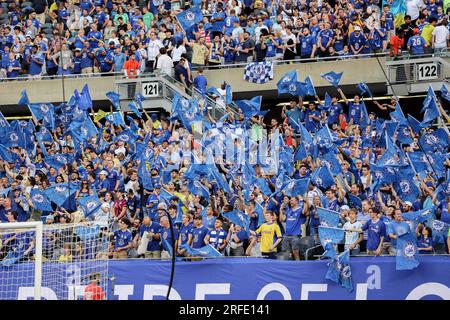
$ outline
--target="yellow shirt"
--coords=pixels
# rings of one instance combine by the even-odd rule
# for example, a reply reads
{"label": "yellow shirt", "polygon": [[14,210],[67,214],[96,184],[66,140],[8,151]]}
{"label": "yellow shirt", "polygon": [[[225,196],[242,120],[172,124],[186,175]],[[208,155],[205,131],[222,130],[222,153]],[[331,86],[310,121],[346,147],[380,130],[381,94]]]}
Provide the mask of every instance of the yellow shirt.
{"label": "yellow shirt", "polygon": [[435,27],[433,25],[429,24],[428,24],[423,27],[421,35],[425,40],[427,44],[427,46],[431,46],[432,34],[433,31]]}
{"label": "yellow shirt", "polygon": [[68,255],[61,255],[58,260],[58,261],[63,263],[68,262],[72,262],[73,258],[74,257],[70,254]]}
{"label": "yellow shirt", "polygon": [[192,59],[192,63],[195,64],[201,65],[205,65],[205,58],[208,53],[209,53],[209,49],[205,46],[207,45],[203,45],[196,43],[195,43],[193,47]]}
{"label": "yellow shirt", "polygon": [[261,234],[261,236],[260,249],[261,253],[265,253],[276,252],[277,249],[275,247],[272,251],[271,248],[272,246],[275,242],[275,236],[276,234],[277,238],[281,238],[282,236],[280,228],[276,222],[274,222],[270,224],[266,223],[262,224],[256,231],[256,233]]}

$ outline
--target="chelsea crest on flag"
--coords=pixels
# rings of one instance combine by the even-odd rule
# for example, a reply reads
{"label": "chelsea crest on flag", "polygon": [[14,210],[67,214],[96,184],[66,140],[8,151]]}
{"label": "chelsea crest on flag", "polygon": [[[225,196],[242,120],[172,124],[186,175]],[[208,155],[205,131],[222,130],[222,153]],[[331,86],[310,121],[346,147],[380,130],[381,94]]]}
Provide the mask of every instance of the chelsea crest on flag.
{"label": "chelsea crest on flag", "polygon": [[266,61],[264,62],[258,62],[250,63],[245,67],[244,76],[244,80],[254,83],[262,84],[267,82],[273,79],[273,61]]}

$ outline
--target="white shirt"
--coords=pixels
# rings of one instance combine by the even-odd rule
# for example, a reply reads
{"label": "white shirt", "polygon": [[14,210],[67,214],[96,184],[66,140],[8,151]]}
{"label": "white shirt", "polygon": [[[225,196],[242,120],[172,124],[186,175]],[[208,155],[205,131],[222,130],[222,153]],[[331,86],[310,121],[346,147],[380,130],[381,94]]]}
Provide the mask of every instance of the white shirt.
{"label": "white shirt", "polygon": [[163,46],[162,42],[158,39],[154,40],[150,40],[150,41],[148,44],[147,52],[148,52],[147,56],[149,61],[154,61],[159,53],[160,48],[164,47]]}
{"label": "white shirt", "polygon": [[447,46],[447,40],[449,37],[449,31],[446,26],[442,25],[435,27],[434,31],[433,29],[432,35],[435,36],[435,43],[434,41],[435,48],[446,48]]}
{"label": "white shirt", "polygon": [[[359,232],[346,232],[345,235],[345,245],[351,245],[357,241],[359,237]],[[362,227],[362,225],[360,221],[355,220],[354,224],[349,221],[346,222],[343,227],[344,230],[359,229],[363,228]]]}
{"label": "white shirt", "polygon": [[420,12],[420,8],[424,7],[424,4],[422,0],[410,0],[406,2],[406,14],[411,16],[411,20],[416,20],[419,16]]}
{"label": "white shirt", "polygon": [[171,57],[170,57],[166,54],[162,55],[158,58],[156,69],[160,69],[161,70],[165,73],[170,76],[172,76],[173,70],[173,61]]}
{"label": "white shirt", "polygon": [[180,59],[182,54],[185,53],[186,53],[186,49],[184,45],[182,45],[178,47],[174,47],[172,50],[172,58],[173,62],[179,62]]}

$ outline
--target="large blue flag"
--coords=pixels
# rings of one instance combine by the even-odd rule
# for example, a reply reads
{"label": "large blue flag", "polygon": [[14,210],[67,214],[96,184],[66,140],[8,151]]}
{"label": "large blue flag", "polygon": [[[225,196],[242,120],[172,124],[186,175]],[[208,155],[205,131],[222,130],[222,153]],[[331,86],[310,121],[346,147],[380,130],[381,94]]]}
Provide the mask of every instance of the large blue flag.
{"label": "large blue flag", "polygon": [[434,210],[434,205],[433,207],[416,211],[402,213],[402,217],[407,220],[416,221],[420,223],[422,223],[432,218]]}
{"label": "large blue flag", "polygon": [[44,191],[44,192],[48,199],[49,200],[54,203],[58,206],[62,206],[67,199],[71,196],[74,195],[79,188],[74,184],[72,183],[58,183],[60,184],[56,184],[52,185]]}
{"label": "large blue flag", "polygon": [[327,166],[323,166],[315,170],[311,177],[311,182],[318,187],[322,189],[327,189],[335,184],[334,178]]}
{"label": "large blue flag", "polygon": [[304,91],[306,95],[312,96],[316,96],[316,91],[312,80],[310,76],[307,76],[305,79]]}
{"label": "large blue flag", "polygon": [[344,238],[345,232],[343,229],[339,228],[320,226],[318,228],[319,238],[323,247],[325,247],[326,244],[330,242],[334,244],[338,244],[342,242]]}
{"label": "large blue flag", "polygon": [[397,139],[400,143],[405,144],[412,144],[413,142],[413,137],[411,136],[411,132],[409,126],[403,123],[399,125],[397,129]]}
{"label": "large blue flag", "polygon": [[30,110],[36,119],[37,120],[39,121],[43,119],[45,115],[49,113],[49,112],[53,112],[53,110],[51,110],[51,104],[30,104],[28,106]]}
{"label": "large blue flag", "polygon": [[123,118],[121,113],[119,112],[113,112],[113,113],[106,116],[105,119],[110,122],[117,126],[121,125],[125,127],[126,125]]}
{"label": "large blue flag", "polygon": [[338,227],[340,214],[336,211],[330,210],[323,208],[318,207],[317,209],[317,213],[319,217],[320,223],[322,226],[329,227]]}
{"label": "large blue flag", "polygon": [[350,292],[354,291],[353,290],[352,276],[350,264],[350,250],[346,250],[338,256],[333,257],[331,261],[327,264],[328,268],[325,278],[339,284],[345,288]]}
{"label": "large blue flag", "polygon": [[426,221],[426,225],[432,229],[433,239],[434,243],[445,243],[447,239],[447,235],[449,230],[450,225],[442,221],[434,219],[433,219]]}
{"label": "large blue flag", "polygon": [[66,156],[62,154],[55,154],[57,155],[53,155],[45,157],[44,162],[51,167],[52,167],[57,170],[58,170],[66,164],[67,164],[67,160],[68,160]]}
{"label": "large blue flag", "polygon": [[449,137],[447,133],[443,128],[440,128],[431,133],[426,133],[424,134],[420,137],[419,142],[422,148],[425,152],[434,152],[437,150],[443,150],[447,148],[450,142],[450,141]]}
{"label": "large blue flag", "polygon": [[307,179],[292,179],[286,182],[282,189],[287,196],[292,197],[300,195],[302,196],[307,192],[310,179],[306,178]]}
{"label": "large blue flag", "polygon": [[10,131],[4,133],[3,138],[2,136],[3,143],[5,147],[18,147],[25,148],[25,139],[23,134],[19,128],[15,129],[11,128]]}
{"label": "large blue flag", "polygon": [[321,160],[321,164],[327,166],[331,173],[335,176],[336,176],[342,172],[342,168],[334,152],[330,151],[323,155],[323,156]]}
{"label": "large blue flag", "polygon": [[411,164],[415,170],[415,171],[419,173],[428,169],[427,163],[429,162],[429,159],[427,159],[427,155],[424,153],[420,151],[416,151],[414,152],[409,152],[408,154]]}
{"label": "large blue flag", "polygon": [[267,180],[262,177],[255,179],[255,186],[257,186],[261,191],[264,195],[271,195],[272,193],[272,192],[269,186]]}
{"label": "large blue flag", "polygon": [[12,156],[12,154],[8,148],[1,144],[0,145],[0,158],[5,161],[10,163],[14,162],[14,160]]}
{"label": "large blue flag", "polygon": [[328,81],[329,83],[335,87],[338,87],[343,74],[343,72],[337,73],[333,71],[323,74],[321,74],[321,77]]}
{"label": "large blue flag", "polygon": [[250,228],[249,230],[250,219],[248,215],[241,211],[237,210],[232,210],[234,211],[226,212],[222,212],[222,216],[229,220],[230,222],[240,226],[244,229],[248,236],[249,234],[250,236]]}
{"label": "large blue flag", "polygon": [[413,180],[415,174],[411,166],[402,167],[397,178],[396,182],[394,183],[394,187],[396,191],[398,196],[404,201],[408,201],[413,202],[417,199],[420,193],[419,188],[415,184]]}
{"label": "large blue flag", "polygon": [[88,217],[99,209],[101,205],[101,203],[96,193],[92,194],[94,195],[78,198],[77,202],[80,207],[81,207],[84,213],[85,217]]}
{"label": "large blue flag", "polygon": [[418,253],[415,236],[411,232],[406,234],[398,237],[397,240],[397,245],[396,266],[396,270],[411,270],[415,268],[420,264],[417,258]]}
{"label": "large blue flag", "polygon": [[114,107],[116,111],[120,111],[120,94],[117,93],[112,91],[110,91],[106,93],[106,97],[110,100]]}
{"label": "large blue flag", "polygon": [[203,18],[203,15],[199,7],[194,7],[176,14],[176,17],[181,26],[185,31],[189,29],[194,25],[201,22]]}
{"label": "large blue flag", "polygon": [[[297,82],[297,73],[294,69],[294,71],[290,71],[284,74],[277,83],[278,94],[285,93],[291,93],[292,95],[290,88],[291,84],[293,84]],[[296,89],[292,90],[295,91],[295,90]]]}
{"label": "large blue flag", "polygon": [[349,202],[349,206],[352,208],[356,208],[361,209],[362,207],[362,202],[360,198],[350,193],[347,194]]}
{"label": "large blue flag", "polygon": [[207,199],[209,199],[210,195],[209,191],[199,180],[195,179],[194,180],[190,180],[188,184],[188,188],[189,190],[192,194],[201,196]]}
{"label": "large blue flag", "polygon": [[53,211],[51,204],[46,195],[43,191],[36,189],[31,189],[30,196],[30,198],[32,202],[35,209],[41,211]]}
{"label": "large blue flag", "polygon": [[73,97],[73,101],[68,104],[72,104],[75,102],[79,109],[84,110],[84,111],[89,109],[92,108],[93,102],[92,104],[92,99],[90,95],[88,85],[86,84],[83,88],[80,94],[77,89],[75,89]]}
{"label": "large blue flag", "polygon": [[216,258],[218,257],[222,257],[222,254],[209,244],[201,248],[197,249],[190,247],[187,243],[185,244],[180,245],[180,249],[186,249],[186,253],[193,256],[208,257]]}

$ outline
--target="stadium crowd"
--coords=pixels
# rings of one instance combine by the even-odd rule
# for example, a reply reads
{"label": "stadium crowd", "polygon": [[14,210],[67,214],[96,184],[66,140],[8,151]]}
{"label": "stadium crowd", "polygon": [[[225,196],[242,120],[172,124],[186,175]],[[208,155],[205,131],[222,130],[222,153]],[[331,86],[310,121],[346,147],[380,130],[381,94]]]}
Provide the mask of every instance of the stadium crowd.
{"label": "stadium crowd", "polygon": [[[243,108],[235,110],[228,106],[228,113],[220,119],[213,119],[203,104],[177,97],[170,115],[149,113],[138,107],[125,117],[119,108],[109,114],[101,111],[94,113],[87,91],[74,95],[66,105],[30,104],[24,92],[19,104],[28,104],[33,119],[8,121],[0,115],[0,219],[3,223],[43,220],[47,225],[88,222],[98,227],[108,239],[109,247],[102,257],[117,258],[168,258],[174,250],[179,257],[192,256],[192,249],[199,249],[209,244],[223,255],[280,257],[298,259],[305,257],[305,249],[319,244],[320,226],[331,226],[320,216],[324,208],[339,216],[335,227],[345,230],[344,248],[352,250],[352,254],[395,254],[397,237],[409,233],[418,239],[418,250],[424,254],[449,252],[450,197],[449,176],[450,160],[448,156],[449,136],[446,130],[432,125],[438,117],[450,118],[440,103],[447,104],[448,92],[443,91],[440,100],[430,91],[424,104],[425,118],[421,123],[409,115],[405,117],[395,99],[385,104],[356,95],[351,102],[339,87],[336,94],[324,100],[317,96],[311,100],[293,99],[276,118],[266,118],[263,112]],[[2,255],[14,252],[26,255],[32,254],[34,240],[11,234],[2,234]],[[83,246],[72,247],[60,241],[60,250],[47,250],[46,258],[67,261],[82,255]],[[255,160],[254,145],[263,139],[265,132],[268,136],[270,152],[280,155],[271,161]],[[227,151],[231,142],[231,157],[207,152],[209,145]],[[378,112],[367,113],[368,109],[391,111],[389,120],[377,116]],[[209,130],[199,137],[195,128],[200,122]],[[136,95],[136,107],[142,104],[142,96]],[[66,239],[81,238],[72,234]],[[104,231],[109,225],[111,234]],[[172,238],[171,223],[175,233]]]}
{"label": "stadium crowd", "polygon": [[[0,78],[39,78],[44,75],[53,76],[57,75],[126,72],[136,74],[160,69],[171,74],[184,56],[183,67],[210,66],[258,61],[304,59],[323,57],[345,58],[350,56],[390,51],[391,57],[396,58],[407,53],[413,55],[446,51],[449,37],[447,8],[442,0],[407,0],[405,11],[399,16],[391,12],[390,2],[385,4],[377,0],[337,0],[308,1],[274,0],[268,1],[254,0],[207,1],[194,0],[192,4],[181,1],[70,0],[64,1],[40,0],[29,2],[18,0],[2,0],[0,4],[0,49],[1,57]],[[201,8],[202,18],[200,22],[183,29],[176,15],[193,6]]]}

